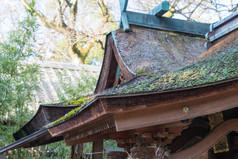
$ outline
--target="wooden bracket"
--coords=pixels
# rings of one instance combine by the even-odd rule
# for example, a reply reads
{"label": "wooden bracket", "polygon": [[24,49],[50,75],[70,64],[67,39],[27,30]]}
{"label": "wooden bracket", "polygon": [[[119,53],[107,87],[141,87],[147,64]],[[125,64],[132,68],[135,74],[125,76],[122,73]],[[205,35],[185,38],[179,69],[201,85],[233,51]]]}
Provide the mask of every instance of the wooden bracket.
{"label": "wooden bracket", "polygon": [[121,21],[124,31],[127,32],[131,30],[129,24],[127,14],[126,12],[122,12],[121,15]]}
{"label": "wooden bracket", "polygon": [[123,28],[125,32],[126,32],[131,30],[129,25],[127,16],[126,11],[128,3],[128,0],[119,0],[120,5],[121,17],[119,25],[119,28]]}
{"label": "wooden bracket", "polygon": [[168,1],[164,1],[160,3],[153,9],[147,14],[149,14],[157,16],[161,16],[167,12],[168,10],[169,12],[169,2]]}
{"label": "wooden bracket", "polygon": [[120,8],[121,12],[125,12],[127,8],[128,2],[128,0],[119,0],[120,6]]}
{"label": "wooden bracket", "polygon": [[128,10],[127,15],[127,16],[129,23],[130,24],[137,25],[152,28],[162,30],[176,32],[184,33],[188,34],[193,35],[204,37],[205,35],[209,30],[210,24],[206,23],[202,23],[191,21],[184,20],[172,18],[160,17],[152,15],[139,13],[133,12],[129,12]]}
{"label": "wooden bracket", "polygon": [[207,32],[209,32],[209,30],[210,24],[190,21],[163,17],[161,16],[169,10],[169,3],[168,1],[164,1],[157,6],[153,9],[147,14],[145,14],[134,12],[126,11],[127,6],[128,4],[128,0],[119,0],[120,2],[121,16],[120,23],[119,27],[122,28],[126,32],[131,31],[130,24],[135,25],[152,28],[161,30],[168,31],[183,33],[198,36],[204,37]]}

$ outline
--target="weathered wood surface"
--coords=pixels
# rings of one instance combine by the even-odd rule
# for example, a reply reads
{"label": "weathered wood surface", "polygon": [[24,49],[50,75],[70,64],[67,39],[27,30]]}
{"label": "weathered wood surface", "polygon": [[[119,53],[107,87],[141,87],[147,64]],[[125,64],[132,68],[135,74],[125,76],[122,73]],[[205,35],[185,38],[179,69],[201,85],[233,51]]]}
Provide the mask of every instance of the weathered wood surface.
{"label": "weathered wood surface", "polygon": [[168,1],[164,1],[160,3],[156,6],[156,7],[149,12],[149,14],[158,16],[162,16],[164,14],[168,11],[169,11],[169,2]]}
{"label": "weathered wood surface", "polygon": [[107,35],[106,49],[105,50],[103,63],[101,71],[97,84],[95,91],[95,93],[97,93],[104,90],[112,87],[115,81],[115,79],[117,67],[118,65],[120,68],[121,72],[123,75],[126,81],[127,81],[133,78],[133,74],[129,71],[125,64],[122,60],[121,57],[117,51],[116,45],[112,37],[111,38],[111,34]]}
{"label": "weathered wood surface", "polygon": [[48,128],[49,131],[52,136],[53,137],[57,136],[61,136],[62,133],[65,134],[69,131],[71,131],[84,125],[87,123],[91,122],[96,119],[104,115],[106,115],[106,111],[103,106],[100,100],[101,99],[96,99],[96,100],[89,104],[85,108],[81,109],[79,113],[81,115],[76,115],[69,119],[55,126]]}
{"label": "weathered wood surface", "polygon": [[113,41],[115,40],[111,41],[111,46],[113,50],[114,55],[116,59],[122,73],[123,73],[123,77],[125,78],[125,81],[128,81],[134,77],[134,76],[128,69],[126,65],[123,61],[122,57],[119,55],[116,45],[115,41]]}
{"label": "weathered wood surface", "polygon": [[107,83],[112,80],[109,76],[110,70],[112,70],[115,66],[116,61],[114,57],[113,59],[112,48],[110,46],[110,41],[112,38],[111,34],[108,34],[106,37],[106,41],[104,55],[103,63],[101,69],[101,70],[95,91],[95,93],[97,93],[106,89],[110,84]]}
{"label": "weathered wood surface", "polygon": [[93,154],[92,159],[103,159],[103,140],[98,140],[100,141],[94,141],[93,144],[93,153],[96,153],[94,154]]}
{"label": "weathered wood surface", "polygon": [[[213,146],[214,153],[218,153],[225,152],[229,151],[230,146],[229,143],[227,136],[225,136],[225,137],[221,139],[218,143]],[[208,120],[209,118],[210,124],[211,130],[212,130],[217,126],[223,122],[225,121],[223,120],[225,120],[222,112],[218,112],[220,113],[216,113],[214,114],[208,115]]]}
{"label": "weathered wood surface", "polygon": [[127,11],[126,13],[128,18],[129,24],[137,25],[151,28],[163,30],[168,31],[183,33],[198,36],[205,37],[205,34],[210,31],[209,30],[210,24],[204,23],[195,22],[191,21],[176,19],[172,18],[160,17],[152,15],[133,12],[131,12]]}
{"label": "weathered wood surface", "polygon": [[40,105],[38,110],[34,117],[26,124],[19,130],[15,133],[13,135],[15,139],[15,140],[19,140],[21,138],[31,134],[39,130],[44,126],[56,120],[64,115],[73,109],[77,107],[78,106],[65,106],[47,105]]}
{"label": "weathered wood surface", "polygon": [[226,135],[233,131],[237,132],[238,134],[238,119],[231,119],[224,122],[217,127],[211,132],[202,140],[198,143],[182,151],[172,154],[171,155],[169,158],[170,159],[181,159],[179,158],[188,159],[195,158],[207,151],[215,144]]}
{"label": "weathered wood surface", "polygon": [[117,50],[124,62],[127,67],[135,74],[137,74],[142,71],[146,74],[153,74],[160,75],[165,73],[163,72],[172,72],[184,67],[190,63],[207,50],[203,47],[206,41],[204,38],[199,38],[176,33],[167,32],[133,25],[131,25],[132,31],[126,33],[122,30],[118,30],[112,33]]}
{"label": "weathered wood surface", "polygon": [[89,140],[88,142],[100,140],[100,138],[95,138],[95,140],[92,140],[92,137],[97,136],[99,136],[110,133],[115,131],[115,127],[113,115],[103,116],[102,118],[92,122],[87,125],[75,130],[65,134],[64,133],[66,145],[72,145],[76,143],[83,143],[89,139],[89,135],[91,140],[91,141]]}
{"label": "weathered wood surface", "polygon": [[[183,91],[176,95],[176,92],[169,94],[173,98],[180,98],[176,100],[165,100],[169,98],[162,94],[159,96],[153,95],[154,97],[153,103],[151,102],[146,103],[146,99],[150,99],[141,97],[134,101],[132,96],[130,100],[129,98],[122,99],[121,104],[119,102],[116,107],[116,100],[112,101],[113,108],[117,107],[115,114],[115,120],[117,131],[121,131],[134,129],[149,126],[167,123],[176,121],[183,120],[215,113],[230,109],[237,107],[238,99],[238,82],[236,85],[230,86],[229,89],[222,86],[215,88],[218,90],[207,92],[206,88]],[[114,111],[108,104],[104,104],[109,108],[105,108],[110,112],[109,110],[110,108],[112,113]],[[188,107],[190,109],[185,113],[183,109],[184,107]],[[189,94],[192,96],[181,97],[182,94]],[[137,107],[130,107],[129,109],[128,105],[133,105]],[[159,98],[163,101],[158,102]],[[123,105],[126,103],[127,105]],[[196,93],[196,95],[193,94]]]}
{"label": "weathered wood surface", "polygon": [[[232,81],[227,81],[223,83],[195,88],[180,90],[164,92],[150,93],[142,95],[138,95],[112,96],[101,97],[89,106],[82,110],[79,114],[63,123],[50,128],[49,129],[52,136],[56,136],[66,132],[71,131],[76,128],[79,128],[84,125],[91,121],[96,120],[101,116],[108,114],[115,114],[116,122],[116,127],[118,131],[128,130],[138,128],[159,124],[168,123],[175,121],[192,118],[205,115],[210,114],[237,107],[238,99],[238,80]],[[184,112],[182,108],[186,106],[189,108],[189,112]]]}

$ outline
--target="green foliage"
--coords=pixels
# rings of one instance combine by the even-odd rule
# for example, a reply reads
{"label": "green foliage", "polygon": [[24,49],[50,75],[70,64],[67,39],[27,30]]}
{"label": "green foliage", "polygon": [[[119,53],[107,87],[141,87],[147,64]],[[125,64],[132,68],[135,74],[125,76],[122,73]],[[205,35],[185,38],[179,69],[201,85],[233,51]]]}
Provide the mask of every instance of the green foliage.
{"label": "green foliage", "polygon": [[65,145],[64,141],[60,141],[60,142],[49,144],[45,146],[45,151],[41,151],[43,152],[39,157],[39,159],[66,159],[70,158],[70,153],[71,147],[69,146],[65,146]]}
{"label": "green foliage", "polygon": [[[46,126],[47,127],[54,125],[63,121],[73,116],[74,115],[83,107],[90,101],[94,98],[93,96],[89,97],[86,96],[94,91],[96,85],[97,79],[89,74],[90,73],[85,70],[84,69],[81,73],[81,78],[75,83],[69,83],[67,79],[66,81],[67,74],[66,72],[62,73],[59,72],[61,86],[64,91],[64,94],[60,93],[59,89],[58,92],[59,101],[64,103],[64,105],[78,105],[80,106],[71,111],[64,116]],[[49,157],[54,158],[56,157],[64,159],[65,158],[69,158],[70,151],[70,147],[66,147],[64,143],[62,142],[57,142],[59,143],[54,143],[49,145],[47,150],[51,152],[45,156],[45,158]],[[90,144],[86,144],[84,152],[90,150]]]}
{"label": "green foliage", "polygon": [[[96,78],[89,75],[89,73],[84,73],[87,71],[86,70],[82,71],[82,76],[74,85],[73,83],[69,84],[65,79],[66,73],[64,74],[60,74],[61,78],[60,82],[65,92],[66,93],[62,94],[58,90],[58,98],[59,96],[61,102],[63,101],[64,105],[79,105],[79,107],[78,107],[66,114],[62,117],[46,126],[47,127],[54,125],[66,120],[66,119],[70,118],[79,112],[81,108],[82,108],[95,98],[94,97],[93,95],[89,96],[86,95],[93,93],[94,90],[96,85]],[[48,149],[52,149],[51,154],[54,154],[62,157],[63,158],[70,158],[67,156],[70,152],[70,148],[65,146],[66,145],[62,144],[55,143],[53,144],[47,145]],[[117,150],[117,144],[115,141],[111,140],[104,140],[104,149],[105,151],[110,150]],[[92,151],[92,143],[88,143],[84,144],[83,156],[82,157],[86,159],[88,156]],[[53,147],[58,147],[57,149],[55,148],[50,148]],[[62,151],[57,151],[60,150]],[[104,157],[105,159],[105,154]]]}
{"label": "green foliage", "polygon": [[[0,43],[0,109],[0,148],[14,141],[12,134],[15,132],[33,116],[33,112],[29,110],[28,105],[33,99],[32,91],[38,89],[38,78],[39,70],[37,65],[27,63],[27,59],[31,56],[37,54],[33,49],[35,41],[35,33],[38,27],[34,13],[28,10],[26,16],[23,21],[19,22],[16,30],[10,32],[7,40]],[[29,158],[33,154],[26,153],[27,150],[19,149],[11,152],[13,153],[8,157],[13,159],[22,158]]]}
{"label": "green foliage", "polygon": [[86,70],[83,70],[81,74],[81,78],[75,83],[73,83],[69,84],[67,80],[64,77],[68,74],[60,74],[61,78],[60,82],[63,89],[64,90],[64,94],[60,93],[60,91],[57,92],[59,99],[60,102],[63,102],[64,105],[77,105],[80,106],[74,109],[57,120],[53,122],[46,126],[51,126],[59,123],[73,116],[82,108],[87,105],[90,101],[94,99],[94,96],[86,96],[89,94],[93,93],[94,90],[96,85],[97,79],[94,77],[89,75]]}
{"label": "green foliage", "polygon": [[105,151],[117,151],[118,150],[117,143],[115,140],[104,140],[104,147]]}
{"label": "green foliage", "polygon": [[95,63],[99,62],[101,63],[103,59],[104,51],[101,47],[102,46],[98,43],[95,43],[94,45],[90,50],[85,59],[84,63],[87,64],[97,64]]}
{"label": "green foliage", "polygon": [[[81,102],[77,100],[80,100],[80,98],[86,95],[93,93],[94,90],[96,85],[97,79],[91,75],[90,74],[87,70],[83,69],[80,74],[81,76],[79,80],[76,83],[72,82],[69,84],[67,79],[66,81],[67,74],[66,72],[60,73],[60,72],[58,73],[60,77],[60,81],[63,91],[64,89],[64,94],[60,93],[60,91],[57,92],[59,99],[60,102],[64,102],[64,104],[72,105],[76,105],[81,103]],[[83,98],[81,99],[82,101],[83,99]]]}

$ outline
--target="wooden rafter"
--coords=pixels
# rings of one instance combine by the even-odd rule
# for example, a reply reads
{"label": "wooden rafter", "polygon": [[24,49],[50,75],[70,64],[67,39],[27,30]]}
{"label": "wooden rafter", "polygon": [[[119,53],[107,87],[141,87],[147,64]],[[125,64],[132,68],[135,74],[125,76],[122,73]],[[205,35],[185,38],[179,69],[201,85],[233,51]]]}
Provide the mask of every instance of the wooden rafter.
{"label": "wooden rafter", "polygon": [[133,25],[137,25],[151,28],[163,30],[168,31],[183,33],[193,35],[200,36],[204,37],[205,35],[209,30],[209,28],[210,24],[204,23],[195,22],[191,21],[184,20],[172,18],[160,17],[152,15],[139,13],[133,12],[128,12],[130,11],[126,12],[128,19],[128,23]]}
{"label": "wooden rafter", "polygon": [[148,13],[152,15],[160,16],[164,15],[168,10],[169,12],[169,2],[168,1],[164,1],[159,4],[153,9]]}
{"label": "wooden rafter", "polygon": [[[139,128],[148,126],[162,124],[182,120],[193,118],[219,112],[237,107],[238,99],[238,93],[237,86],[228,90],[218,91],[215,94],[215,91],[207,94],[202,95],[202,94],[194,96],[190,98],[182,98],[178,101],[160,102],[146,105],[142,106],[141,104],[141,109],[138,108],[133,111],[127,111],[116,113],[115,116],[117,131],[121,131]],[[188,111],[184,111],[184,107],[188,107]]]}

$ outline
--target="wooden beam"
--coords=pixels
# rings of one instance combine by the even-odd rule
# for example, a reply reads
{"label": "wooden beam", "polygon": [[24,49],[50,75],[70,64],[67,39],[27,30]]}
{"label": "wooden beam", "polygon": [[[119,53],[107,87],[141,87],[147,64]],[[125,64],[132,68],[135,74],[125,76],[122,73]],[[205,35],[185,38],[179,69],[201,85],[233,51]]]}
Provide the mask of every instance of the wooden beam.
{"label": "wooden beam", "polygon": [[131,31],[131,29],[129,25],[127,16],[126,12],[122,12],[121,15],[121,20],[124,32],[125,31],[126,32]]}
{"label": "wooden beam", "polygon": [[224,24],[224,23],[228,23],[227,22],[232,20],[233,19],[238,17],[238,11],[235,12],[223,19],[213,24],[212,23],[212,27],[213,29],[218,27]]}
{"label": "wooden beam", "polygon": [[226,135],[233,131],[238,132],[238,119],[232,119],[224,122],[207,135],[205,138],[196,144],[182,151],[172,154],[171,153],[170,159],[177,159],[181,158],[186,159],[196,158],[197,157],[203,153],[207,151],[215,144]]}
{"label": "wooden beam", "polygon": [[120,6],[120,8],[121,12],[125,12],[127,8],[128,2],[128,0],[119,0]]}
{"label": "wooden beam", "polygon": [[160,3],[156,6],[156,7],[149,12],[149,14],[158,16],[162,16],[164,14],[168,11],[169,11],[169,2],[168,1],[164,1]]}
{"label": "wooden beam", "polygon": [[[212,94],[204,96],[195,96],[192,98],[181,100],[176,101],[165,104],[155,103],[149,107],[132,111],[117,113],[115,115],[115,120],[117,131],[122,131],[140,128],[155,125],[163,124],[181,120],[189,119],[192,118],[202,116],[219,112],[237,107],[238,99],[238,88],[230,88],[230,90],[226,90],[217,92],[212,92]],[[189,108],[188,112],[184,112],[183,109],[184,105]]]}
{"label": "wooden beam", "polygon": [[209,30],[210,24],[204,23],[195,22],[191,21],[176,19],[172,18],[160,17],[152,15],[133,12],[126,11],[128,12],[126,12],[129,23],[130,24],[142,26],[152,28],[168,31],[183,33],[199,36],[204,37],[207,32],[209,32]]}
{"label": "wooden beam", "polygon": [[[224,29],[223,31],[219,32],[216,34],[215,35],[210,37],[211,38],[208,38],[210,42],[212,42],[222,37],[223,36],[224,36],[229,33],[237,29],[238,27],[238,23],[235,24]],[[238,22],[238,17],[236,21]],[[220,31],[222,29],[218,30]]]}
{"label": "wooden beam", "polygon": [[208,33],[206,34],[205,38],[209,40],[209,42],[213,43],[218,39],[234,31],[238,28],[238,11],[236,12],[235,12],[229,16],[217,22],[210,25],[210,29]]}
{"label": "wooden beam", "polygon": [[94,141],[93,144],[93,155],[92,159],[102,159],[103,157],[103,153],[99,153],[102,152],[103,152],[103,140],[98,140],[100,141]]}
{"label": "wooden beam", "polygon": [[[226,136],[220,140],[217,144],[213,146],[214,153],[217,154],[215,153],[220,153],[229,151],[230,147],[227,136]],[[223,113],[221,112],[217,113],[209,115],[208,114],[208,118],[210,122],[210,129],[212,130],[217,126],[223,122],[224,122],[224,120]],[[219,145],[224,145],[222,146]]]}
{"label": "wooden beam", "polygon": [[[77,143],[78,140],[78,143],[81,143],[81,141],[89,139],[88,140],[90,141],[90,138],[93,138],[96,136],[100,136],[106,134],[108,134],[115,131],[115,127],[114,120],[113,116],[109,116],[105,117],[104,115],[105,118],[98,119],[97,121],[92,122],[86,126],[82,126],[81,128],[77,129],[75,129],[69,133],[65,134],[65,138],[64,138],[67,145],[71,145]],[[100,139],[99,137],[98,141]],[[93,139],[91,140],[92,141]]]}

